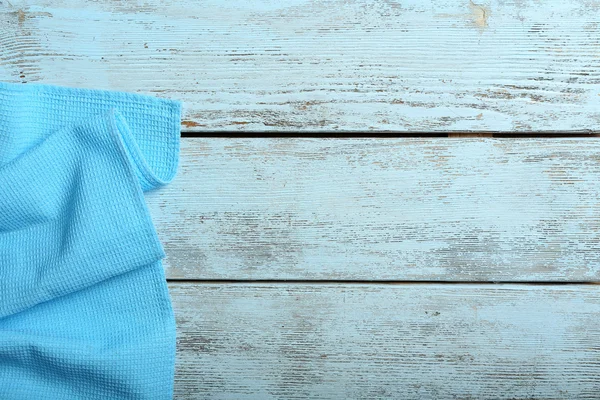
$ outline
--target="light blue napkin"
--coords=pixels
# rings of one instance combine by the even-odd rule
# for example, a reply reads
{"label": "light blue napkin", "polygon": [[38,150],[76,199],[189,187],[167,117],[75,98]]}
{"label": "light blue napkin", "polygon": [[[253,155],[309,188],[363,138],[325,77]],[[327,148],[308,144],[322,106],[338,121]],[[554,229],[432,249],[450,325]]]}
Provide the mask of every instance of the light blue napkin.
{"label": "light blue napkin", "polygon": [[181,106],[179,102],[128,93],[38,85],[0,83],[0,399],[172,399],[175,350],[175,322],[161,261],[164,254],[144,200],[143,192],[163,186],[175,176],[178,162]]}

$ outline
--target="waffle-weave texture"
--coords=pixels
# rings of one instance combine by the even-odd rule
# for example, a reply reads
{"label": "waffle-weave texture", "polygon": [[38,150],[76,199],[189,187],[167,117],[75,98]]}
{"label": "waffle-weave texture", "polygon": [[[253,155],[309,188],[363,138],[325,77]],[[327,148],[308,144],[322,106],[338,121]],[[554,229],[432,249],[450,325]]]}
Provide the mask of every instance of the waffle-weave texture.
{"label": "waffle-weave texture", "polygon": [[129,93],[28,84],[0,83],[0,399],[172,399],[176,336],[174,317],[161,260],[165,255],[146,206],[143,192],[156,189],[168,183],[175,175],[178,163],[181,104],[176,101]]}

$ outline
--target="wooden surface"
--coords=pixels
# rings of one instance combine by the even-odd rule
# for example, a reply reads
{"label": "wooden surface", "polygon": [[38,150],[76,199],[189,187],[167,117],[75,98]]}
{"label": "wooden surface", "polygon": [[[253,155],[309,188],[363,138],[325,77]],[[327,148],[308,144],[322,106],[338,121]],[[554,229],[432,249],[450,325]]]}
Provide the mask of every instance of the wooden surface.
{"label": "wooden surface", "polygon": [[341,399],[597,399],[600,392],[600,293],[597,286],[449,285],[352,285],[336,284],[286,285],[203,284],[197,285],[170,283],[179,329],[176,387],[176,399],[216,398]]}
{"label": "wooden surface", "polygon": [[175,181],[169,186],[147,196],[152,215],[167,253],[166,265],[169,278],[188,279],[401,280],[482,281],[592,281],[600,278],[600,141],[595,138],[530,139],[526,138],[396,138],[183,138],[180,171]]}
{"label": "wooden surface", "polygon": [[599,78],[600,8],[597,1],[451,0],[352,0],[235,0],[231,1],[153,0],[142,1],[4,0],[0,3],[0,79],[16,82],[40,82],[148,93],[181,99],[187,106],[182,126],[184,130],[211,131],[417,131],[598,131],[600,116]]}
{"label": "wooden surface", "polygon": [[[600,286],[580,281],[600,281],[599,137],[493,139],[477,137],[491,133],[600,133],[600,5],[598,1],[458,0],[202,0],[133,1],[0,0],[0,80],[120,90],[180,99],[186,104],[181,129],[201,135],[238,131],[267,136],[310,133],[315,138],[183,138],[180,173],[171,186],[145,196],[168,256],[165,264],[178,325],[178,347],[175,392],[176,399],[336,399],[389,398],[418,399],[598,399],[600,391]],[[325,138],[341,132],[440,132],[453,138]]]}

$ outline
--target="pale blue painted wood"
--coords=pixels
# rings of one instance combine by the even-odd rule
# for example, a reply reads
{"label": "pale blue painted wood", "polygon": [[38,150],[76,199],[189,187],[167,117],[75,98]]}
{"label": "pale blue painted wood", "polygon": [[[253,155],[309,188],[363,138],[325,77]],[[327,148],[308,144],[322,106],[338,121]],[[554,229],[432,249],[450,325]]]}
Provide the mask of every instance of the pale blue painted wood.
{"label": "pale blue painted wood", "polygon": [[600,293],[597,286],[451,285],[245,284],[205,284],[195,285],[171,283],[170,288],[176,310],[179,340],[175,389],[177,399],[308,399],[545,399],[597,399],[600,392]]}
{"label": "pale blue painted wood", "polygon": [[187,103],[183,128],[197,130],[298,131],[579,131],[598,130],[600,117],[599,6],[594,1],[516,1],[488,0],[479,2],[446,0],[377,1],[245,0],[234,1],[150,0],[141,2],[102,0],[88,3],[71,0],[13,0],[0,3],[0,80],[37,82],[138,91],[181,99]]}
{"label": "pale blue painted wood", "polygon": [[495,281],[597,281],[600,276],[600,155],[600,142],[595,138],[530,139],[454,138],[348,138],[344,139],[302,138],[183,138],[180,173],[169,187],[148,196],[149,206],[167,254],[167,275],[173,279],[297,279]]}

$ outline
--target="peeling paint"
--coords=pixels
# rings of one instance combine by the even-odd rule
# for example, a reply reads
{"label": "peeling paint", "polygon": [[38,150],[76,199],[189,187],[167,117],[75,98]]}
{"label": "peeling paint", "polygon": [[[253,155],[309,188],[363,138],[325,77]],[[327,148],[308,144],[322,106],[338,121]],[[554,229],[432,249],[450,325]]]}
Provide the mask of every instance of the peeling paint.
{"label": "peeling paint", "polygon": [[181,122],[182,126],[183,126],[187,128],[196,127],[202,126],[202,125],[194,121],[188,120],[184,120]]}
{"label": "peeling paint", "polygon": [[470,0],[469,4],[470,12],[471,10],[470,17],[473,23],[482,33],[488,25],[488,19],[492,11],[486,6],[479,4],[477,4]]}
{"label": "peeling paint", "polygon": [[14,13],[16,14],[18,23],[21,28],[26,21],[26,20],[30,18],[43,17],[53,17],[52,13],[46,12],[29,12],[23,9],[19,9]]}

